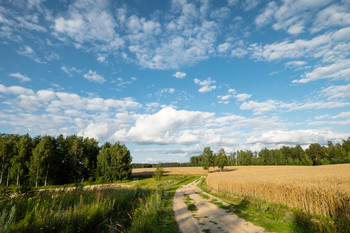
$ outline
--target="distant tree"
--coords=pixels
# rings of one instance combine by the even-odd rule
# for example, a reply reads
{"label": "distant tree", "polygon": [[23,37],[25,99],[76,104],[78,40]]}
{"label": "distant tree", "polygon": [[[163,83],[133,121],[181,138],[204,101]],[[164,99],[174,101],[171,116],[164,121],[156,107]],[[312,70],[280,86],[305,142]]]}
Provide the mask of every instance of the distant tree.
{"label": "distant tree", "polygon": [[158,181],[162,179],[164,172],[163,167],[162,169],[162,165],[163,164],[159,163],[158,164],[153,177]]}
{"label": "distant tree", "polygon": [[11,166],[10,160],[12,155],[11,150],[12,149],[10,145],[9,140],[7,135],[1,135],[0,138],[0,170],[1,168],[0,175],[0,186],[3,182],[3,180],[6,173],[7,175],[7,186],[8,184],[9,172],[10,164]]}
{"label": "distant tree", "polygon": [[222,148],[221,148],[218,153],[216,157],[215,163],[216,161],[216,167],[217,165],[220,169],[220,172],[224,169],[225,165],[226,167],[228,163],[228,159],[225,153],[225,150]]}
{"label": "distant tree", "polygon": [[125,145],[120,145],[118,142],[113,145],[109,143],[105,143],[97,157],[97,168],[99,179],[103,179],[101,180],[105,181],[122,180],[128,178],[130,175],[132,170],[132,166],[131,164],[132,158],[129,151]]}
{"label": "distant tree", "polygon": [[30,161],[29,168],[29,173],[32,181],[35,182],[35,186],[36,188],[41,180],[44,182],[44,186],[48,185],[47,184],[48,179],[49,175],[49,171],[51,167],[55,162],[54,160],[55,154],[55,147],[54,140],[52,137],[48,136],[44,136],[33,150],[33,154]]}
{"label": "distant tree", "polygon": [[30,161],[30,157],[32,154],[32,140],[28,134],[24,135],[22,135],[19,139],[16,144],[16,152],[13,157],[11,161],[11,172],[16,178],[16,185],[19,186],[20,184],[21,177],[26,173],[27,173],[27,168],[26,164]]}
{"label": "distant tree", "polygon": [[215,167],[215,158],[213,152],[210,148],[211,147],[205,147],[202,154],[203,158],[203,161],[202,166],[204,170],[208,170],[209,171],[211,166]]}
{"label": "distant tree", "polygon": [[321,145],[317,143],[314,143],[310,145],[308,149],[306,149],[306,152],[313,162],[313,165],[321,165],[321,159],[323,159],[324,158],[326,154],[324,149]]}

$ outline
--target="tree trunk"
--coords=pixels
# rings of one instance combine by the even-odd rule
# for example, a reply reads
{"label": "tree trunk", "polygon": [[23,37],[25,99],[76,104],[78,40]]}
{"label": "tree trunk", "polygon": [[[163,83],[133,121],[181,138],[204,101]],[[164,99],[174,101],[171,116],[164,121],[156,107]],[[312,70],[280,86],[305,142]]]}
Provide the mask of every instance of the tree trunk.
{"label": "tree trunk", "polygon": [[19,179],[20,181],[20,176],[19,172],[20,173],[18,168],[17,179],[17,186],[21,185],[20,184]]}
{"label": "tree trunk", "polygon": [[7,179],[7,184],[6,182],[8,188],[9,184],[9,172],[8,170]]}
{"label": "tree trunk", "polygon": [[2,184],[3,176],[3,174],[4,170],[2,165],[2,169],[0,177],[0,186]]}
{"label": "tree trunk", "polygon": [[48,176],[49,164],[47,167],[45,178],[44,186],[48,185],[47,184],[47,180]]}
{"label": "tree trunk", "polygon": [[37,167],[36,179],[35,183],[36,183],[35,187],[38,187],[38,169]]}

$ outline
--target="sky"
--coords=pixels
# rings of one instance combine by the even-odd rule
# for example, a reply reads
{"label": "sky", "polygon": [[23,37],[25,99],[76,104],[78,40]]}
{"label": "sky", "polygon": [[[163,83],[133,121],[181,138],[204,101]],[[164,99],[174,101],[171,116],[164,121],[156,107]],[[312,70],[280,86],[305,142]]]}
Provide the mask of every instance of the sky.
{"label": "sky", "polygon": [[311,142],[326,145],[328,141],[339,142],[350,137],[350,0],[291,0],[273,1],[251,0],[117,0],[60,0],[56,1],[34,0],[0,0],[0,133],[29,134],[33,137],[39,135],[76,135],[95,138],[101,145],[105,142],[120,142],[128,147],[135,162],[155,163],[160,162],[188,162],[191,156],[201,154],[204,147],[209,146],[216,152],[222,147],[228,153],[238,150],[249,150],[258,151],[265,147],[270,149],[301,144],[305,149]]}

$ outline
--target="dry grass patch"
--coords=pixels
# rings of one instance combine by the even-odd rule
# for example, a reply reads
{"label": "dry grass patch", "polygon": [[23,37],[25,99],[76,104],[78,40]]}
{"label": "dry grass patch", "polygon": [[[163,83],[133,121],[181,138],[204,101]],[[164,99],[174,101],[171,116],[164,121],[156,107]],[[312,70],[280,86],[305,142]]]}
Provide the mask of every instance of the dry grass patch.
{"label": "dry grass patch", "polygon": [[270,202],[287,204],[287,206],[304,210],[310,213],[350,220],[350,164],[343,164],[339,165],[317,166],[316,167],[302,166],[246,166],[230,167],[232,171],[224,172],[209,173],[207,180],[209,186],[219,192],[227,192],[245,195],[255,197]]}

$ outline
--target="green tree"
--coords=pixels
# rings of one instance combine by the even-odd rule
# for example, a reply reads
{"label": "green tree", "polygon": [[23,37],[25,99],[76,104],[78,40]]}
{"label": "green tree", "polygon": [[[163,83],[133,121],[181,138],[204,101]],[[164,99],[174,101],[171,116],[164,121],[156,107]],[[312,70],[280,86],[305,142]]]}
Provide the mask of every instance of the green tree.
{"label": "green tree", "polygon": [[221,148],[218,153],[216,157],[215,164],[216,162],[216,166],[218,166],[220,170],[220,172],[224,169],[225,165],[226,167],[228,163],[228,159],[227,157],[224,149],[222,148]]}
{"label": "green tree", "polygon": [[321,159],[323,159],[324,158],[326,154],[324,149],[321,145],[317,143],[314,143],[310,145],[308,149],[306,149],[306,152],[313,162],[313,165],[321,165]]}
{"label": "green tree", "polygon": [[11,161],[11,172],[16,178],[16,185],[18,186],[20,185],[20,181],[23,175],[27,173],[27,168],[26,164],[28,163],[32,154],[32,140],[28,134],[24,135],[22,135],[16,143],[17,153],[15,153]]}
{"label": "green tree", "polygon": [[210,148],[211,147],[205,147],[202,154],[203,158],[203,161],[202,166],[204,170],[208,170],[209,171],[211,166],[215,167],[215,158],[213,152]]}
{"label": "green tree", "polygon": [[105,143],[97,157],[97,170],[99,178],[104,181],[122,180],[127,178],[131,175],[132,168],[131,164],[132,158],[129,151],[125,145],[120,145],[118,142],[113,145],[109,143]]}
{"label": "green tree", "polygon": [[42,181],[43,181],[46,187],[49,175],[49,171],[52,165],[55,161],[54,162],[55,150],[54,140],[52,137],[48,136],[44,136],[33,150],[33,154],[30,161],[29,167],[29,171],[30,177],[33,182],[35,182],[35,187],[37,187],[41,180]]}
{"label": "green tree", "polygon": [[10,145],[8,141],[8,137],[5,135],[1,135],[0,138],[0,167],[1,171],[0,176],[0,186],[3,182],[3,179],[5,174],[8,173],[9,168],[10,166],[10,162],[11,150]]}
{"label": "green tree", "polygon": [[161,163],[158,163],[153,177],[158,181],[162,179],[164,172],[163,168]]}
{"label": "green tree", "polygon": [[81,180],[83,176],[84,164],[85,161],[83,157],[84,157],[84,153],[83,138],[81,137],[74,136],[69,149],[69,155],[70,173],[69,175],[71,179],[75,182],[79,181]]}

